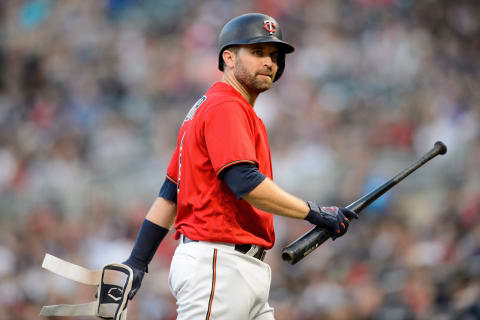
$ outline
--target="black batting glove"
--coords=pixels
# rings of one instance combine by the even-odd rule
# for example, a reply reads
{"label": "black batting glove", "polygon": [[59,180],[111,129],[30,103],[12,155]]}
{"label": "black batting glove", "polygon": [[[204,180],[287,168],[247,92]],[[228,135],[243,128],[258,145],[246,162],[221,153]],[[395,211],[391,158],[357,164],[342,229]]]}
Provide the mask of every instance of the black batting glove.
{"label": "black batting glove", "polygon": [[123,264],[127,265],[132,269],[133,273],[133,279],[132,288],[129,294],[128,299],[131,300],[133,299],[140,287],[144,276],[148,269],[148,267],[141,263],[139,263],[130,257],[130,258],[126,260]]}
{"label": "black batting glove", "polygon": [[358,214],[353,211],[346,208],[341,208],[333,206],[329,207],[319,207],[315,202],[311,201],[307,201],[310,211],[304,219],[311,223],[319,226],[329,230],[332,234],[332,240],[342,236],[347,232],[349,223],[351,219],[358,219]]}

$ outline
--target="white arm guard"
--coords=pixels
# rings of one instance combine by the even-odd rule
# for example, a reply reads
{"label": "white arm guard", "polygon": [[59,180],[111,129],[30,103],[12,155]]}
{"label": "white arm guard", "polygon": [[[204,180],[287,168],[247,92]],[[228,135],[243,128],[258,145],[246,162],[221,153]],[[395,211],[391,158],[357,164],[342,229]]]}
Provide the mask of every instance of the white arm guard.
{"label": "white arm guard", "polygon": [[129,266],[122,264],[110,264],[106,265],[100,270],[90,270],[63,260],[51,255],[46,254],[43,262],[42,267],[50,271],[69,279],[89,285],[98,285],[97,300],[88,303],[71,305],[52,305],[42,307],[40,315],[45,317],[56,316],[96,316],[104,319],[121,320],[126,320],[127,311],[128,295],[131,290],[133,279],[133,271]]}

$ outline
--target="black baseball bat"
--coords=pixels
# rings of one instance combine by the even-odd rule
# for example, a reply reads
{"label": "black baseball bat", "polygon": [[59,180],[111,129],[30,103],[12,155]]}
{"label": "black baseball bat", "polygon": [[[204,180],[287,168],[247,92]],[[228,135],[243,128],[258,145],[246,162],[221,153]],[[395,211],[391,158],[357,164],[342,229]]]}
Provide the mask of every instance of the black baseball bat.
{"label": "black baseball bat", "polygon": [[[432,149],[410,166],[402,171],[394,177],[359,199],[345,207],[356,212],[359,213],[377,199],[405,178],[427,162],[438,155],[442,155],[447,152],[447,148],[443,142],[437,141]],[[282,259],[292,265],[295,264],[309,254],[333,235],[326,229],[316,226],[299,238],[294,241],[282,250]]]}

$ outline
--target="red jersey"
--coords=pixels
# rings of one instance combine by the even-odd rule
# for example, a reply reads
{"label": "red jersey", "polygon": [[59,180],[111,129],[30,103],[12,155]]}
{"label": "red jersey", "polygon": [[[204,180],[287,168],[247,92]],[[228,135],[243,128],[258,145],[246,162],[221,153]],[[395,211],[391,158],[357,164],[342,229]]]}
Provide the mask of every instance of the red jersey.
{"label": "red jersey", "polygon": [[177,214],[175,222],[176,233],[175,238],[179,238],[180,233],[194,240],[240,244],[254,244],[266,247],[268,249],[272,247],[275,239],[272,214],[253,207],[244,200],[239,200],[223,180],[217,176],[226,168],[237,163],[246,162],[257,164],[260,172],[272,179],[271,155],[265,126],[252,107],[239,92],[226,83],[216,82],[192,108],[187,115],[180,129],[176,148],[167,171],[167,178],[177,185]]}

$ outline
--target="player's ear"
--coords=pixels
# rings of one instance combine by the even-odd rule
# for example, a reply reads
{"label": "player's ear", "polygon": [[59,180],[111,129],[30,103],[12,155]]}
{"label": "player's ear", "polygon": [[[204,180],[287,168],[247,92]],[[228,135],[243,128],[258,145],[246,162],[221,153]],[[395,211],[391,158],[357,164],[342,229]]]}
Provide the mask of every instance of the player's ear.
{"label": "player's ear", "polygon": [[231,50],[227,48],[227,49],[223,51],[222,56],[224,63],[224,67],[228,68],[233,69],[233,68],[235,64],[236,54],[235,50]]}

